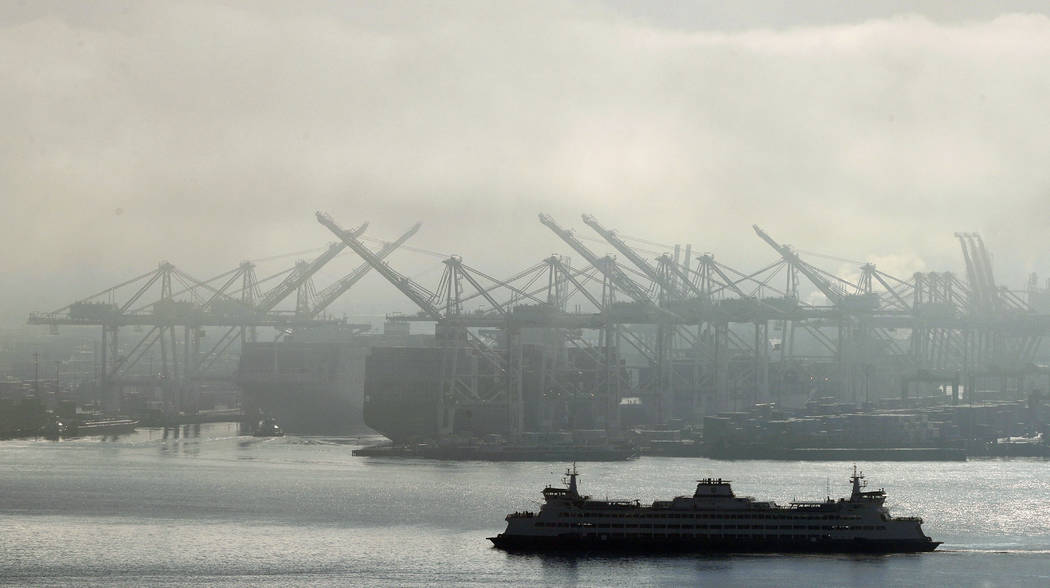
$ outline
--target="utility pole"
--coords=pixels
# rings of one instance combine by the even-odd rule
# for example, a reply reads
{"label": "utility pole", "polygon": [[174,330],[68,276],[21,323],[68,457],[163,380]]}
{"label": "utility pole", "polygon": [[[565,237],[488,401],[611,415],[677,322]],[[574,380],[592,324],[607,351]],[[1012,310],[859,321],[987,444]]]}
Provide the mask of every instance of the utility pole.
{"label": "utility pole", "polygon": [[39,355],[38,351],[33,353],[34,363],[34,394],[39,398]]}

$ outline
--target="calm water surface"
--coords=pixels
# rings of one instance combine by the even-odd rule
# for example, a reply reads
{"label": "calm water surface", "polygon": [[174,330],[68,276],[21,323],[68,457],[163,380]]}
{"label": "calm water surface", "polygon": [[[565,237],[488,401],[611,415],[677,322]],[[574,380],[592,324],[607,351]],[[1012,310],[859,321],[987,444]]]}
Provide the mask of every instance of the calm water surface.
{"label": "calm water surface", "polygon": [[[886,486],[893,513],[924,516],[926,533],[946,543],[933,554],[884,556],[786,556],[562,557],[510,555],[491,548],[485,538],[502,530],[506,512],[536,507],[543,485],[557,481],[566,464],[457,462],[354,458],[351,449],[373,442],[374,438],[239,437],[236,424],[186,426],[178,431],[145,430],[117,439],[88,438],[58,442],[25,440],[0,442],[0,582],[18,585],[337,585],[706,585],[711,586],[882,585],[1050,586],[1050,461],[1031,460],[912,463],[871,462],[861,464],[873,486]],[[833,497],[847,493],[850,464],[841,462],[735,462],[677,458],[645,458],[630,462],[582,464],[581,491],[599,496],[651,500],[691,493],[699,476],[732,478],[737,493],[782,502],[823,499],[829,482]]]}

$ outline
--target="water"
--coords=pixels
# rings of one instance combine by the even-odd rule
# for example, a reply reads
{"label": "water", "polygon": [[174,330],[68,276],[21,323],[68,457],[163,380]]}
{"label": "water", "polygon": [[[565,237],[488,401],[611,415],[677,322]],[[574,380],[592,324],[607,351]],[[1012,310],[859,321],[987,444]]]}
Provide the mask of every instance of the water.
{"label": "water", "polygon": [[[1050,585],[1050,461],[1028,460],[920,463],[861,463],[873,486],[886,486],[893,513],[924,516],[926,533],[946,544],[932,554],[879,556],[668,556],[566,557],[511,555],[491,548],[485,538],[503,530],[505,513],[535,507],[542,485],[557,481],[566,464],[455,462],[354,458],[350,450],[374,439],[285,438],[265,439],[238,436],[236,424],[212,424],[173,431],[145,430],[117,439],[90,438],[58,442],[22,440],[0,442],[0,582],[19,585],[331,585],[610,585],[825,586],[945,585],[978,586]],[[651,499],[691,493],[699,476],[731,477],[737,493],[783,501],[823,499],[829,481],[833,497],[848,493],[849,463],[733,462],[679,458],[645,458],[630,462],[582,464],[581,491],[605,497]]]}

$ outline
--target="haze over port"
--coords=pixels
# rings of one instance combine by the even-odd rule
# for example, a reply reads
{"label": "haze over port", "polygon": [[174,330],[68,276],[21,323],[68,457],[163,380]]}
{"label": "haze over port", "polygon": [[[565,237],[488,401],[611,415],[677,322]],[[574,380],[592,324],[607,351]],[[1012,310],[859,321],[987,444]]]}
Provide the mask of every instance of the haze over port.
{"label": "haze over port", "polygon": [[180,2],[0,0],[0,498],[0,584],[240,586],[576,585],[1044,585],[1050,542],[1050,476],[1050,172],[1050,6],[1044,2],[772,0],[386,1],[188,0]]}
{"label": "haze over port", "polygon": [[[1040,3],[1008,2],[974,7],[939,1],[859,7],[804,1],[783,12],[775,2],[678,5],[618,2],[426,5],[407,3],[364,5],[253,3],[8,3],[0,10],[1,88],[0,187],[5,205],[0,234],[8,277],[0,299],[1,324],[21,325],[30,311],[49,311],[169,261],[196,277],[209,277],[250,259],[321,247],[332,240],[311,214],[326,209],[348,224],[371,221],[370,235],[392,239],[418,219],[425,224],[412,244],[433,251],[458,254],[494,276],[508,275],[565,247],[534,218],[541,211],[580,229],[579,213],[593,213],[607,226],[659,244],[688,243],[735,267],[756,267],[777,257],[749,229],[754,222],[801,249],[872,262],[889,274],[908,276],[915,271],[964,271],[954,231],[979,231],[994,254],[1000,282],[1021,290],[1029,272],[1050,272],[1046,242],[1050,116],[1044,107],[1050,82],[1050,20]],[[333,311],[364,314],[416,309],[373,274]],[[402,250],[391,261],[424,284],[440,275],[439,259]],[[336,278],[359,262],[351,256],[326,269]],[[856,271],[848,264],[826,260],[832,271]]]}

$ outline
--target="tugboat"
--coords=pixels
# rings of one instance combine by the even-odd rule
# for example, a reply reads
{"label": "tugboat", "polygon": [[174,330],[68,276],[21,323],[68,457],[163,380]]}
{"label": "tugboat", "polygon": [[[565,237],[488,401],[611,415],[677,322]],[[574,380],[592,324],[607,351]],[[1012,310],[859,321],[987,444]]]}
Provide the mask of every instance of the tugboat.
{"label": "tugboat", "polygon": [[851,497],[819,502],[793,502],[786,506],[734,495],[729,480],[707,478],[699,481],[694,494],[641,506],[638,500],[596,500],[578,493],[576,465],[566,472],[565,488],[547,487],[542,491],[545,501],[538,512],[516,512],[506,516],[507,530],[489,539],[496,547],[510,551],[625,550],[644,551],[733,552],[824,552],[897,553],[933,551],[940,543],[923,534],[922,519],[915,517],[892,517],[883,505],[886,495],[883,489],[866,491],[863,474],[853,468]]}
{"label": "tugboat", "polygon": [[71,429],[69,425],[56,415],[52,415],[49,419],[47,423],[40,428],[40,432],[46,439],[56,440],[69,435]]}
{"label": "tugboat", "polygon": [[285,435],[279,424],[276,418],[271,417],[267,417],[258,422],[253,432],[253,436],[258,437],[280,437]]}

